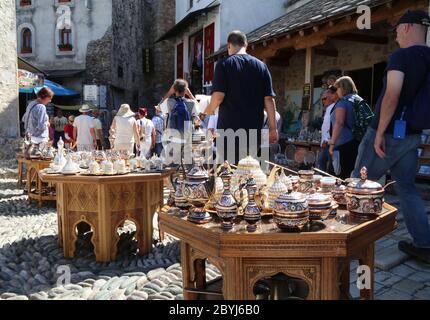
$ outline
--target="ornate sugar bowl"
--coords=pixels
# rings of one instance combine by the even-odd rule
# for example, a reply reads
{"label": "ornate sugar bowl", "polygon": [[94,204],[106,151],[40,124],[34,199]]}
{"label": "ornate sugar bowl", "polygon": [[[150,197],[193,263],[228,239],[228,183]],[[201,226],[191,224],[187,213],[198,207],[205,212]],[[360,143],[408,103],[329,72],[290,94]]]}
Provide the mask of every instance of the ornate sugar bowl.
{"label": "ornate sugar bowl", "polygon": [[282,231],[300,231],[308,224],[309,220],[309,208],[307,199],[305,194],[297,192],[294,192],[290,194],[283,194],[276,200],[275,204],[274,217],[274,221],[277,225]]}
{"label": "ornate sugar bowl", "polygon": [[189,204],[193,206],[190,210],[190,214],[188,218],[191,221],[199,224],[204,223],[210,222],[213,218],[204,209],[205,204],[207,203],[210,197],[212,191],[209,185],[209,175],[207,171],[196,160],[195,164],[186,175],[184,186],[183,194],[186,198]]}
{"label": "ornate sugar bowl", "polygon": [[309,212],[309,219],[312,221],[319,220],[323,220],[327,219],[332,211],[333,201],[331,196],[325,194],[317,193],[308,196]]}
{"label": "ornate sugar bowl", "polygon": [[261,220],[261,212],[258,206],[255,201],[255,195],[257,191],[257,185],[255,179],[251,177],[247,182],[246,187],[248,195],[248,203],[244,211],[244,220],[248,223],[247,228],[247,232],[255,232],[257,228],[256,224]]}
{"label": "ornate sugar bowl", "polygon": [[348,184],[346,192],[347,208],[351,213],[361,216],[365,218],[374,216],[382,212],[384,201],[384,197],[385,189],[378,183],[373,181],[367,180],[367,168],[363,167],[360,172],[362,178],[353,180]]}
{"label": "ornate sugar bowl", "polygon": [[223,189],[224,189],[223,193],[215,206],[218,217],[222,220],[222,229],[227,230],[231,230],[233,227],[233,222],[236,218],[238,213],[238,205],[230,189],[231,187],[230,183],[231,183],[232,174],[229,170],[225,169],[221,172],[220,177],[223,182]]}
{"label": "ornate sugar bowl", "polygon": [[303,171],[299,171],[300,183],[299,188],[299,192],[306,193],[316,192],[315,191],[313,184],[313,181],[314,171],[308,170],[301,170]]}

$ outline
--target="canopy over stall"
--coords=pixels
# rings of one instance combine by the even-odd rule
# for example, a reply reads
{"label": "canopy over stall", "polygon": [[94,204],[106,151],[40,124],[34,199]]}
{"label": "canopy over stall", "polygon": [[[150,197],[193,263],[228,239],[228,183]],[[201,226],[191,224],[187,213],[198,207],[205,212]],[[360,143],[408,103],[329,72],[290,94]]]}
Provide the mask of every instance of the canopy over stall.
{"label": "canopy over stall", "polygon": [[[44,81],[44,86],[48,87],[53,91],[56,96],[77,96],[81,94],[78,91],[61,86],[61,85],[46,79]],[[26,87],[20,88],[20,93],[35,93],[40,90],[43,86],[35,86],[33,87]]]}

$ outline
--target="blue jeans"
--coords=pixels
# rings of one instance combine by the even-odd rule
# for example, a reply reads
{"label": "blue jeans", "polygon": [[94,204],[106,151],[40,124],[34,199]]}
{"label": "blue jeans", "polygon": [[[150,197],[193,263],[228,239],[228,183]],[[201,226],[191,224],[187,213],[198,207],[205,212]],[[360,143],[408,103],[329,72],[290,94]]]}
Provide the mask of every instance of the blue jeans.
{"label": "blue jeans", "polygon": [[368,178],[371,180],[378,180],[390,170],[392,178],[396,181],[395,187],[401,203],[401,208],[407,228],[412,237],[416,247],[425,248],[430,248],[430,228],[426,211],[423,200],[415,185],[415,181],[418,163],[418,158],[417,149],[421,143],[421,139],[420,135],[408,135],[404,140],[394,139],[392,135],[385,134],[386,150],[386,156],[383,160],[376,155],[374,148],[374,143],[376,132],[373,128],[369,128],[360,145],[354,171],[353,172],[353,177],[360,177],[360,169],[365,166],[368,170]]}
{"label": "blue jeans", "polygon": [[329,152],[329,148],[328,147],[326,148],[322,148],[319,156],[318,163],[318,167],[319,169],[327,172],[328,170],[329,172],[329,164],[332,160],[331,161],[331,156]]}
{"label": "blue jeans", "polygon": [[163,150],[163,144],[161,143],[156,143],[155,146],[155,153],[156,153],[158,157],[160,157]]}

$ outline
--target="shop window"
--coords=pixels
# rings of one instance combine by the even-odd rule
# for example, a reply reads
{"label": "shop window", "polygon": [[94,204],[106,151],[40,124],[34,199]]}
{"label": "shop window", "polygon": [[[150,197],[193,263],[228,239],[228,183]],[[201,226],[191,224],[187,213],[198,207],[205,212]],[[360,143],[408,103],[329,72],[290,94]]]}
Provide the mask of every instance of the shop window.
{"label": "shop window", "polygon": [[55,6],[59,6],[63,5],[72,6],[73,8],[74,4],[74,0],[55,0]]}
{"label": "shop window", "polygon": [[21,7],[30,6],[32,5],[32,1],[30,0],[20,0],[20,5]]}
{"label": "shop window", "polygon": [[60,32],[59,37],[59,42],[58,47],[60,51],[71,51],[73,50],[72,39],[72,31],[73,30],[64,28],[59,31]]}
{"label": "shop window", "polygon": [[21,53],[26,54],[32,53],[32,33],[30,29],[29,28],[25,28],[22,30],[21,49]]}

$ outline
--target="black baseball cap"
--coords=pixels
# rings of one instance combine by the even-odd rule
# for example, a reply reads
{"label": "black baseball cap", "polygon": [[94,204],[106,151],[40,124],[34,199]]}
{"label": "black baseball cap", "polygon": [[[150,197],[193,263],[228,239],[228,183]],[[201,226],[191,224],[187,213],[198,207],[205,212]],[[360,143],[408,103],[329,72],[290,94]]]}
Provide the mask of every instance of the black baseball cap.
{"label": "black baseball cap", "polygon": [[424,11],[420,10],[408,10],[400,19],[393,29],[394,30],[401,24],[416,24],[423,25],[429,27],[430,27],[430,19],[429,14]]}

